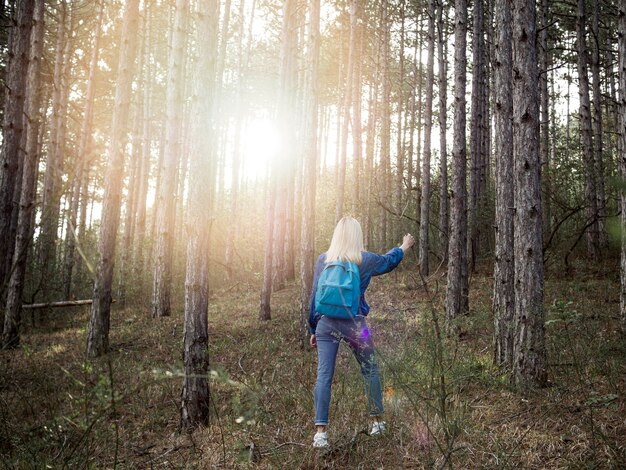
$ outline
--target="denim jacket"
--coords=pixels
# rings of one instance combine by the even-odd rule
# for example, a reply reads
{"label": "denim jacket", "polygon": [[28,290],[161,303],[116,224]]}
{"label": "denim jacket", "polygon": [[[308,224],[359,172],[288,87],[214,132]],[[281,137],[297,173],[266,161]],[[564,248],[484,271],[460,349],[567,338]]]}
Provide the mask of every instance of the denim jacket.
{"label": "denim jacket", "polygon": [[[369,312],[370,308],[365,299],[364,294],[370,282],[372,277],[390,272],[399,265],[403,258],[405,252],[400,248],[394,248],[384,255],[381,255],[369,252],[362,252],[362,262],[359,266],[360,280],[360,290],[359,315],[366,316]],[[326,253],[322,253],[318,258],[315,266],[310,303],[309,323],[311,334],[315,334],[316,327],[321,315],[315,311],[315,294],[317,287],[319,277],[324,267],[326,257]]]}

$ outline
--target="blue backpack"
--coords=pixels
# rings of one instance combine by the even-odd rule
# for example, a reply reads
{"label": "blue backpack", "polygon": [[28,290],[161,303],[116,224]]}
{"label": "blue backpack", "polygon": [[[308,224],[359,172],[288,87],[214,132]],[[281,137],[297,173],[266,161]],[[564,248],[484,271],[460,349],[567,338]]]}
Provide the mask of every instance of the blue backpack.
{"label": "blue backpack", "polygon": [[360,275],[358,266],[354,262],[335,261],[327,264],[320,275],[315,296],[315,311],[328,317],[340,319],[352,319],[357,316],[359,312],[360,292]]}

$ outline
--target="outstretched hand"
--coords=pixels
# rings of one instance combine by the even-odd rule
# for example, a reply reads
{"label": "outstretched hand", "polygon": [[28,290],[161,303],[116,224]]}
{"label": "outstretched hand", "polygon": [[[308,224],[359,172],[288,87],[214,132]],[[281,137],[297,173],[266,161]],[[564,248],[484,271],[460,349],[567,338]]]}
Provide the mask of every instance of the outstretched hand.
{"label": "outstretched hand", "polygon": [[405,252],[414,245],[415,241],[414,237],[409,233],[407,233],[403,238],[403,242],[400,248]]}

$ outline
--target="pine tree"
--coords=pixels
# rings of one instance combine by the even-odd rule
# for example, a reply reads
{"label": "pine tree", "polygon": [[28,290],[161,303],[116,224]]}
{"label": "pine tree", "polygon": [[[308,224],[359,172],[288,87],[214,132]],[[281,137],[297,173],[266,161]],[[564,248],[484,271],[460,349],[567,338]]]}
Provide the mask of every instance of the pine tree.
{"label": "pine tree", "polygon": [[197,6],[197,26],[198,43],[203,45],[198,63],[196,67],[194,115],[204,118],[193,120],[193,154],[190,160],[190,195],[189,218],[187,228],[187,260],[185,290],[185,311],[183,359],[185,370],[185,378],[182,392],[181,421],[182,428],[189,431],[197,427],[208,423],[210,399],[207,374],[209,366],[208,347],[208,271],[210,223],[210,214],[207,210],[210,204],[211,191],[207,191],[206,182],[211,172],[210,158],[215,158],[213,141],[215,136],[211,129],[212,113],[214,109],[214,91],[216,87],[217,25],[219,5],[218,0],[200,0]]}
{"label": "pine tree", "polygon": [[451,194],[450,233],[448,263],[448,276],[446,296],[446,314],[448,319],[452,319],[460,315],[468,312],[467,230],[467,216],[466,211],[467,203],[466,170],[467,163],[465,130],[466,124],[466,100],[465,96],[466,80],[466,66],[467,0],[455,0],[455,43],[454,77],[455,82],[454,91],[455,100],[454,105],[454,128]]}
{"label": "pine tree", "polygon": [[513,104],[514,202],[515,314],[515,334],[513,368],[513,382],[522,388],[541,386],[546,384],[546,354],[544,333],[543,291],[544,285],[539,143],[539,119],[538,72],[536,46],[536,13],[534,0],[520,0],[513,3],[512,15],[513,27]]}
{"label": "pine tree", "polygon": [[128,0],[126,4],[123,25],[112,123],[108,165],[105,180],[105,189],[99,240],[99,260],[95,279],[87,345],[87,354],[91,357],[96,357],[108,352],[110,314],[116,239],[120,215],[121,185],[124,163],[124,153],[126,128],[128,120],[132,82],[134,74],[138,32],[139,0]]}
{"label": "pine tree", "polygon": [[36,0],[32,14],[32,20],[30,54],[27,82],[28,88],[26,99],[26,114],[27,118],[26,135],[26,151],[24,157],[16,241],[12,267],[9,278],[2,343],[3,348],[13,348],[19,345],[19,332],[21,319],[22,297],[24,286],[28,248],[33,236],[32,215],[34,208],[36,188],[41,114],[41,88],[40,84],[41,64],[43,56],[44,28],[44,0]]}

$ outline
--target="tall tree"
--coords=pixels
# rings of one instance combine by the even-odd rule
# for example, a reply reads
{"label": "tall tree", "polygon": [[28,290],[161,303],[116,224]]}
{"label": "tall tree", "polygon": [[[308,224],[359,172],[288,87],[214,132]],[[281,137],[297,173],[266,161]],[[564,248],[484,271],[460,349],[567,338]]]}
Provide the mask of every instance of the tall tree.
{"label": "tall tree", "polygon": [[421,273],[426,277],[429,273],[429,231],[430,209],[430,171],[433,103],[434,77],[435,22],[436,9],[435,6],[435,0],[429,0],[427,13],[428,19],[428,38],[426,88],[424,126],[424,152],[422,160],[421,191],[420,230],[419,245],[419,260]]}
{"label": "tall tree", "polygon": [[110,314],[115,249],[120,213],[121,185],[124,163],[124,152],[131,94],[134,73],[138,31],[139,0],[127,0],[125,7],[114,104],[109,151],[108,165],[105,180],[105,188],[99,239],[99,260],[94,285],[93,302],[91,311],[87,344],[87,354],[91,357],[100,356],[108,351]]}
{"label": "tall tree", "polygon": [[12,264],[12,254],[14,249],[16,233],[12,231],[11,223],[18,208],[14,196],[21,194],[20,151],[20,146],[24,124],[23,120],[26,85],[25,77],[28,69],[34,0],[25,0],[17,3],[15,10],[15,27],[11,28],[9,42],[11,48],[5,82],[4,109],[2,127],[3,135],[0,161],[0,292],[5,292],[6,285]]}
{"label": "tall tree", "polygon": [[437,12],[438,48],[438,79],[439,101],[439,119],[440,141],[440,181],[439,208],[440,246],[442,261],[447,263],[448,253],[449,223],[448,176],[447,133],[447,67],[446,52],[447,34],[445,33],[444,10],[445,8],[443,0],[439,0],[439,4]]}
{"label": "tall tree", "polygon": [[287,185],[288,175],[285,166],[280,164],[279,156],[292,158],[294,124],[292,120],[295,93],[296,77],[295,71],[296,30],[294,23],[297,4],[296,0],[285,0],[283,4],[283,11],[280,62],[280,82],[277,111],[277,118],[281,131],[283,141],[279,151],[281,155],[275,155],[271,164],[268,198],[268,213],[263,283],[260,306],[260,320],[271,320],[271,310],[270,303],[272,290],[277,290],[283,288],[284,278],[284,268],[285,252],[284,247],[285,235],[286,197],[277,198],[277,193],[283,194],[294,188]]}
{"label": "tall tree", "polygon": [[93,107],[95,94],[96,74],[100,50],[100,40],[104,11],[104,0],[99,0],[97,17],[95,21],[95,27],[85,97],[85,104],[80,133],[76,164],[76,174],[72,186],[72,195],[68,220],[68,228],[65,242],[63,287],[65,300],[70,300],[75,261],[75,251],[77,242],[78,230],[77,224],[78,220],[78,214],[81,198],[81,190],[83,186],[83,181],[86,177],[88,160],[90,159],[89,150],[92,137],[91,129],[93,118]]}
{"label": "tall tree", "polygon": [[[622,0],[618,3],[619,33],[618,56],[619,99],[618,114],[618,159],[620,175],[623,181],[626,177],[626,0]],[[620,298],[620,305],[622,328],[622,332],[626,335],[626,236],[622,232],[621,243],[621,263],[620,277],[621,281]],[[620,192],[621,224],[623,231],[626,227],[626,191],[623,186]]]}
{"label": "tall tree", "polygon": [[469,198],[469,243],[468,248],[471,271],[475,270],[475,263],[479,248],[479,219],[481,215],[479,210],[481,195],[480,179],[482,131],[483,122],[484,62],[484,25],[483,0],[476,0],[474,4],[473,19],[473,48],[471,110],[470,153]]}
{"label": "tall tree", "polygon": [[353,138],[353,191],[352,210],[353,214],[360,214],[361,206],[361,201],[363,168],[362,155],[363,151],[362,146],[362,97],[363,93],[362,88],[362,60],[366,34],[363,33],[362,5],[357,1],[355,16],[350,18],[356,31],[355,38],[357,45],[353,65],[354,69],[353,74],[352,103],[353,109],[353,128],[352,132]]}
{"label": "tall tree", "polygon": [[539,140],[539,115],[538,74],[536,43],[536,12],[534,0],[515,0],[512,7],[513,35],[513,139],[514,163],[514,203],[515,313],[515,329],[516,333],[514,346],[513,377],[515,384],[523,388],[546,385],[546,354],[544,333],[543,291],[544,285]]}
{"label": "tall tree", "polygon": [[57,252],[56,248],[59,224],[60,210],[60,202],[63,192],[63,177],[66,142],[67,116],[69,89],[70,52],[72,28],[72,12],[68,7],[68,3],[64,0],[59,3],[56,51],[54,74],[54,88],[52,100],[52,112],[49,141],[44,179],[39,256],[39,263],[41,267],[42,288],[45,301],[51,295],[50,288],[50,280],[55,270]]}
{"label": "tall tree", "polygon": [[336,201],[335,222],[337,222],[343,217],[344,213],[345,184],[346,174],[348,140],[349,136],[349,125],[352,119],[351,114],[353,79],[355,59],[356,39],[356,19],[357,1],[350,1],[349,10],[350,21],[349,26],[348,59],[345,67],[346,75],[343,92],[341,140],[340,159],[338,163],[337,197]]}
{"label": "tall tree", "polygon": [[[150,59],[152,55],[152,48],[154,41],[152,28],[154,7],[151,3],[147,2],[144,9],[142,27],[144,31],[144,38],[142,42],[143,52],[143,81],[144,86],[142,91],[143,117],[143,123],[142,134],[143,138],[137,210],[136,218],[135,251],[133,255],[135,269],[137,273],[143,272],[146,239],[146,201],[148,193],[151,162],[152,138],[152,120],[151,115],[153,111],[154,93],[152,82],[154,72],[154,68]],[[143,280],[143,276],[138,277]]]}
{"label": "tall tree", "polygon": [[600,27],[599,28],[601,10],[602,6],[599,0],[593,0],[591,28],[592,46],[592,85],[593,107],[593,141],[594,167],[597,207],[598,229],[599,244],[601,248],[608,246],[608,237],[606,229],[605,218],[606,208],[604,176],[603,137],[602,100],[600,70],[601,66]]}
{"label": "tall tree", "polygon": [[513,178],[512,77],[511,0],[495,0],[495,22],[498,26],[495,41],[494,77],[495,81],[494,111],[495,116],[495,159],[496,169],[495,240],[494,281],[493,307],[495,324],[494,333],[494,364],[511,369],[513,362],[514,319],[514,234],[513,230],[514,198]]}
{"label": "tall tree", "polygon": [[211,129],[216,74],[218,0],[199,0],[197,8],[197,19],[196,23],[198,44],[203,44],[196,69],[194,101],[196,109],[194,115],[202,118],[193,120],[193,154],[190,160],[190,182],[189,217],[187,227],[187,261],[185,291],[185,313],[183,358],[185,370],[185,376],[182,393],[181,420],[182,427],[187,430],[191,430],[200,425],[208,423],[210,398],[207,376],[209,366],[208,347],[208,270],[210,223],[210,214],[207,210],[210,204],[211,191],[206,191],[206,182],[211,172],[209,159],[214,157],[214,134]]}
{"label": "tall tree", "polygon": [[[398,6],[399,12],[399,23],[400,28],[399,43],[398,71],[397,86],[397,95],[396,158],[395,205],[394,203],[395,210],[399,215],[403,210],[403,196],[405,165],[403,116],[408,114],[405,109],[405,68],[406,26],[406,0],[401,0]],[[395,222],[392,218],[392,223],[391,232],[395,234]]]}
{"label": "tall tree", "polygon": [[454,78],[455,82],[454,91],[454,102],[452,184],[450,200],[451,209],[450,218],[450,232],[448,266],[448,275],[446,297],[446,315],[449,320],[467,312],[469,308],[468,299],[467,242],[467,216],[466,212],[467,202],[466,171],[467,162],[465,129],[466,125],[466,68],[467,64],[466,47],[467,21],[467,0],[455,0],[455,39]]}
{"label": "tall tree", "polygon": [[548,36],[549,28],[548,24],[549,20],[549,0],[541,0],[540,5],[541,10],[540,21],[541,28],[539,38],[539,42],[540,46],[538,50],[540,69],[540,114],[541,118],[540,125],[540,148],[542,172],[543,202],[544,229],[546,233],[550,232],[551,220],[551,189],[550,180],[551,176],[550,169],[550,118],[549,114],[550,98],[548,90],[548,73],[549,61]]}
{"label": "tall tree", "polygon": [[312,287],[315,256],[315,209],[317,174],[316,167],[318,156],[318,126],[319,104],[319,66],[320,44],[320,0],[312,0],[310,7],[309,34],[308,39],[308,72],[307,86],[308,96],[306,136],[306,147],[303,186],[303,211],[300,256],[301,260],[300,325],[303,340],[308,336],[308,319],[309,303]]}
{"label": "tall tree", "polygon": [[279,150],[277,172],[277,181],[279,194],[286,195],[277,199],[274,235],[273,262],[273,290],[277,291],[283,288],[289,271],[286,264],[294,262],[293,258],[289,259],[287,255],[293,249],[293,214],[295,178],[294,151],[297,147],[295,136],[297,129],[297,118],[296,103],[298,78],[297,61],[298,39],[297,35],[298,25],[298,4],[296,0],[285,0],[283,14],[280,62],[280,75],[281,85],[279,89],[279,95],[277,111],[277,118],[281,132],[282,144]]}
{"label": "tall tree", "polygon": [[19,333],[22,303],[22,294],[24,286],[28,248],[33,236],[32,223],[32,213],[34,209],[38,159],[41,112],[41,90],[40,81],[44,34],[44,0],[35,0],[35,4],[32,19],[30,58],[27,77],[28,89],[26,112],[27,121],[26,142],[26,150],[24,159],[16,241],[12,267],[9,280],[5,313],[2,343],[3,348],[13,348],[19,346]]}
{"label": "tall tree", "polygon": [[391,65],[390,52],[391,47],[390,40],[392,26],[389,0],[383,0],[381,3],[381,20],[382,76],[382,108],[380,117],[381,121],[380,152],[380,171],[377,179],[379,188],[379,197],[382,204],[381,216],[378,241],[380,246],[385,246],[388,235],[388,216],[387,211],[391,206],[390,202],[391,196],[391,171],[390,167],[391,135],[391,84],[390,69]]}
{"label": "tall tree", "polygon": [[586,232],[587,236],[587,253],[592,261],[598,260],[600,254],[599,241],[598,211],[596,185],[596,176],[594,160],[592,137],[591,108],[589,93],[588,67],[589,61],[587,43],[586,27],[587,20],[585,0],[578,0],[577,19],[576,25],[577,37],[579,92],[580,106],[579,105],[580,126],[582,145],[582,152],[585,169],[585,197],[588,228]]}
{"label": "tall tree", "polygon": [[167,80],[165,133],[166,137],[158,198],[155,253],[153,283],[152,317],[170,316],[171,311],[171,293],[173,249],[173,239],[176,216],[175,211],[175,199],[178,177],[178,166],[181,156],[181,128],[183,104],[185,39],[187,27],[189,4],[189,0],[177,0],[173,26],[171,51],[168,60],[168,73]]}

